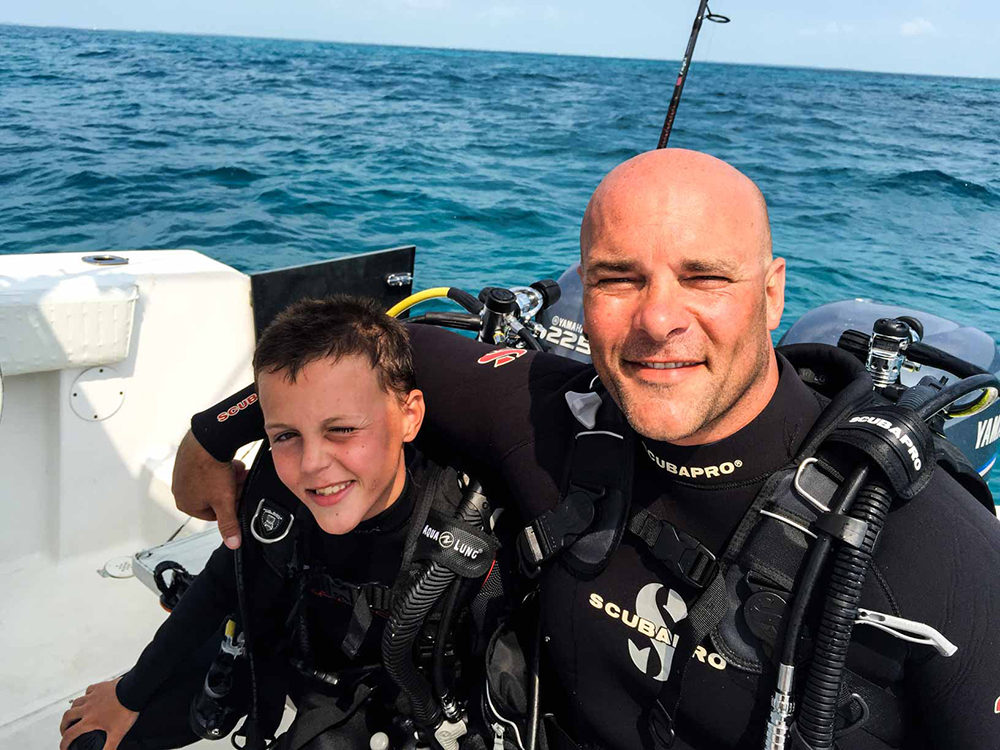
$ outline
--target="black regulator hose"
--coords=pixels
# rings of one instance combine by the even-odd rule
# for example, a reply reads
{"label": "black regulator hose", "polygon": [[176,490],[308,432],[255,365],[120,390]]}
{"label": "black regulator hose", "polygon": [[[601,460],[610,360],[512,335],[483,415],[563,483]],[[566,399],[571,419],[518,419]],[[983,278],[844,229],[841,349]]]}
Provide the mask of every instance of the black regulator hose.
{"label": "black regulator hose", "polygon": [[407,318],[407,323],[431,325],[451,328],[461,330],[478,331],[481,326],[481,319],[477,314],[446,311],[432,311]]}
{"label": "black regulator hose", "polygon": [[456,609],[466,590],[465,579],[456,579],[448,589],[443,607],[434,645],[432,660],[432,670],[434,689],[437,698],[442,701],[451,694],[446,680],[444,667],[448,639]]}
{"label": "black regulator hose", "polygon": [[447,296],[466,310],[467,312],[478,315],[482,310],[484,306],[483,302],[474,296],[459,288],[455,287],[450,287],[447,293]]}
{"label": "black regulator hose", "polygon": [[[959,399],[977,390],[992,389],[1000,391],[1000,381],[995,375],[984,373],[965,378],[943,389],[935,396],[922,405],[914,405],[910,408],[915,408],[917,415],[921,420],[926,421]],[[899,401],[904,403],[907,394],[905,392]]]}
{"label": "black regulator hose", "polygon": [[819,627],[814,640],[814,651],[797,719],[799,736],[814,750],[831,750],[834,746],[834,725],[849,645],[860,602],[862,589],[878,537],[892,502],[892,494],[885,481],[878,479],[867,483],[857,496],[847,515],[867,523],[865,538],[860,548],[843,545],[837,548]]}
{"label": "black regulator hose", "polygon": [[915,362],[949,372],[961,378],[965,378],[988,372],[984,369],[931,345],[918,341],[910,343],[906,350],[906,357]]}
{"label": "black regulator hose", "polygon": [[[442,719],[442,709],[435,699],[430,683],[418,670],[413,657],[413,647],[427,617],[438,601],[455,581],[457,574],[438,562],[430,562],[408,589],[404,591],[398,604],[394,604],[392,614],[382,638],[382,662],[388,675],[410,701],[413,718],[417,725],[424,727],[436,727]],[[471,482],[464,495],[458,514],[463,520],[483,526],[484,520],[481,510],[486,504],[479,482]]]}
{"label": "black regulator hose", "polygon": [[[831,750],[834,746],[834,726],[848,650],[866,575],[873,557],[876,544],[893,500],[893,494],[886,479],[881,476],[865,482],[870,470],[866,462],[846,480],[837,497],[847,497],[859,482],[866,483],[846,510],[847,515],[867,524],[866,533],[860,548],[842,544],[836,552],[819,627],[814,642],[814,653],[796,723],[799,736],[811,750]],[[987,388],[1000,388],[1000,381],[992,374],[979,374],[965,378],[937,392],[928,386],[917,386],[903,393],[896,406],[914,410],[919,419],[926,421],[957,400],[973,392]],[[783,663],[794,664],[794,649],[801,621],[800,603],[809,598],[805,596],[796,599],[786,636]],[[818,577],[819,564],[814,571],[813,565],[829,546],[830,537],[823,535],[818,539],[804,576],[803,594],[808,594]]]}
{"label": "black regulator hose", "polygon": [[521,327],[517,332],[518,337],[523,341],[529,350],[542,351],[543,347],[534,335],[525,327]]}
{"label": "black regulator hose", "polygon": [[[790,611],[780,663],[795,666],[795,653],[805,617],[805,613],[833,545],[833,537],[827,534],[820,534],[811,547],[799,589],[800,593],[794,598]],[[848,477],[831,500],[830,509],[832,513],[844,513],[850,508],[866,483],[869,472],[868,463],[862,463]]]}
{"label": "black regulator hose", "polygon": [[432,562],[419,575],[416,582],[405,591],[399,606],[395,607],[382,641],[382,661],[389,676],[409,699],[414,720],[420,727],[435,727],[441,719],[441,708],[435,700],[430,685],[424,676],[418,671],[413,658],[413,646],[430,611],[455,579],[456,574],[440,563]]}

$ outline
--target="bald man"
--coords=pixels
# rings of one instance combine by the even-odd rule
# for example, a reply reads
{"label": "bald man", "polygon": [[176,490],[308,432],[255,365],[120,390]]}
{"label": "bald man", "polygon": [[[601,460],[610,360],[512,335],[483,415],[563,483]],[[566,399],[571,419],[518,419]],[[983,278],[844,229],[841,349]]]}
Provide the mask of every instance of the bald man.
{"label": "bald man", "polygon": [[[797,571],[767,557],[782,554],[788,538],[807,544],[804,533],[778,522],[774,543],[755,546],[753,566],[740,568],[745,541],[758,530],[759,509],[777,493],[807,435],[828,403],[770,343],[784,306],[785,262],[772,256],[765,200],[750,179],[712,156],[679,149],[641,154],[615,169],[597,186],[581,228],[581,276],[593,367],[534,351],[498,359],[482,344],[426,326],[411,326],[417,377],[428,407],[420,447],[480,477],[495,505],[512,499],[527,525],[517,544],[525,567],[538,575],[541,608],[543,733],[552,748],[761,748],[776,678],[775,652],[782,611],[775,602],[790,600]],[[871,628],[857,628],[848,655],[849,676],[836,722],[839,748],[1000,748],[1000,650],[989,624],[1000,621],[1000,526],[942,470],[923,493],[892,511],[860,606],[932,625],[960,649],[950,658]],[[204,488],[232,483],[234,449],[260,434],[259,413],[250,408],[220,425],[214,408],[195,416],[174,476],[178,507],[199,515],[231,516],[232,493],[208,497]],[[486,725],[504,728],[505,741],[526,742],[526,724],[485,716]],[[746,604],[756,593],[771,597],[768,606]]]}

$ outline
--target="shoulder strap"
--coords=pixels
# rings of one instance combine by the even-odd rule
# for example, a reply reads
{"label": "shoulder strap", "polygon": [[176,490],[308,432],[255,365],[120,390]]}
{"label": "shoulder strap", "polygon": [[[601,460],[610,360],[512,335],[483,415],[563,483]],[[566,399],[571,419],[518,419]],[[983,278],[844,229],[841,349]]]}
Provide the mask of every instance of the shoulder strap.
{"label": "shoulder strap", "polygon": [[541,565],[559,555],[569,568],[582,575],[593,575],[603,570],[620,541],[627,523],[631,491],[633,455],[633,433],[617,406],[603,388],[582,393],[570,391],[565,394],[568,406],[581,427],[573,436],[564,488],[559,503],[533,520],[518,537],[517,544],[523,568],[528,575],[537,575]]}

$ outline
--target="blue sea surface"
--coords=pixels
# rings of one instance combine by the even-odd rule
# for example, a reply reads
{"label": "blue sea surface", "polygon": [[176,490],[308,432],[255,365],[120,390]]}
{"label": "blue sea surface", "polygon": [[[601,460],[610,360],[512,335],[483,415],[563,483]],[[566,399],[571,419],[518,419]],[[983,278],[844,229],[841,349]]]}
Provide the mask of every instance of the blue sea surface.
{"label": "blue sea surface", "polygon": [[[373,46],[297,41],[0,26],[0,253],[190,247],[248,272],[411,243],[418,245],[416,287],[455,285],[474,291],[487,284],[515,284],[560,274],[578,255],[578,222],[594,186],[615,164],[656,145],[678,68],[678,62]],[[704,63],[695,56],[670,145],[706,151],[732,163],[760,184],[769,204],[776,253],[789,259],[785,328],[806,310],[825,302],[859,296],[909,306],[1000,334],[1000,81]]]}

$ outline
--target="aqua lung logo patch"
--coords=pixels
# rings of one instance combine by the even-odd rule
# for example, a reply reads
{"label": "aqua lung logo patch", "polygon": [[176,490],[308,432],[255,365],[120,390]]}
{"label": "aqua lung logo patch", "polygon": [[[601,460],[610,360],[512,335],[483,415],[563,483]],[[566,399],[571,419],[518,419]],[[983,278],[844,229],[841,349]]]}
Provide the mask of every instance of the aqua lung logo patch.
{"label": "aqua lung logo patch", "polygon": [[469,543],[460,540],[452,533],[448,531],[440,531],[433,528],[430,524],[426,524],[421,534],[431,540],[435,541],[440,545],[442,549],[453,549],[460,554],[471,560],[475,560],[483,553],[484,548],[475,546]]}
{"label": "aqua lung logo patch", "polygon": [[717,478],[733,474],[735,470],[743,466],[743,461],[739,459],[723,462],[717,465],[701,466],[679,466],[658,456],[643,444],[649,458],[661,469],[673,475],[684,478],[697,479],[704,479]]}
{"label": "aqua lung logo patch", "polygon": [[225,411],[219,413],[216,418],[218,422],[224,422],[233,416],[235,416],[240,412],[257,401],[258,397],[256,393],[252,393],[247,398],[242,400]]}
{"label": "aqua lung logo patch", "polygon": [[528,352],[528,350],[509,348],[492,351],[484,355],[477,360],[477,364],[493,364],[494,368],[499,367],[514,361]]}
{"label": "aqua lung logo patch", "polygon": [[977,423],[977,436],[975,448],[977,450],[995,443],[1000,437],[1000,414],[990,419],[984,420]]}
{"label": "aqua lung logo patch", "polygon": [[996,714],[1000,714],[1000,697],[998,697],[995,702],[994,707],[994,713]]}
{"label": "aqua lung logo patch", "polygon": [[[629,656],[634,666],[641,672],[660,682],[666,681],[669,677],[680,636],[675,631],[679,623],[687,618],[688,612],[686,604],[681,596],[672,589],[667,589],[665,604],[659,603],[664,585],[656,582],[644,585],[636,597],[634,613],[595,593],[589,595],[590,605],[635,631],[627,637]],[[725,668],[727,662],[716,653],[709,654],[703,646],[697,646],[693,657],[720,670]]]}
{"label": "aqua lung logo patch", "polygon": [[877,416],[862,415],[851,418],[848,423],[870,424],[878,427],[892,434],[907,450],[908,455],[913,466],[914,471],[919,471],[922,467],[922,463],[919,452],[909,434],[899,427],[893,424],[890,420]]}

